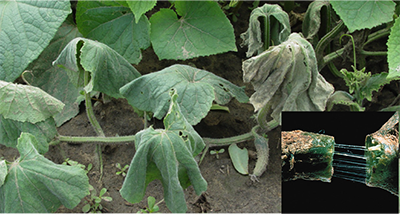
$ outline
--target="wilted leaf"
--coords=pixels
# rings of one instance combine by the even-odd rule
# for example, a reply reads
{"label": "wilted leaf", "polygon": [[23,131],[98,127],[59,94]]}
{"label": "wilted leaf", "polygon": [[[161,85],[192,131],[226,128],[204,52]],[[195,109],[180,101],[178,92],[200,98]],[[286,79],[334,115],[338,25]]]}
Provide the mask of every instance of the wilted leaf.
{"label": "wilted leaf", "polygon": [[0,1],[0,8],[1,13],[0,24],[0,80],[4,80],[12,83],[24,70],[30,62],[37,58],[53,37],[59,27],[63,22],[69,13],[71,13],[70,4],[68,0],[52,1],[31,1],[16,0],[12,1]]}
{"label": "wilted leaf", "polygon": [[249,157],[248,152],[246,148],[241,149],[235,144],[231,144],[228,149],[230,157],[235,168],[239,173],[246,175],[248,174],[248,161]]}
{"label": "wilted leaf", "polygon": [[1,114],[0,116],[0,144],[10,147],[16,148],[18,142],[18,138],[19,138],[22,132],[30,133],[35,136],[39,143],[37,149],[40,154],[45,154],[48,150],[48,143],[53,139],[56,134],[57,136],[57,131],[55,123],[53,118],[51,117],[43,121],[34,124],[29,122],[21,122],[9,119],[5,119]]}
{"label": "wilted leaf", "polygon": [[[151,25],[151,40],[152,46],[159,59],[187,59],[199,56],[205,56],[230,51],[237,51],[233,27],[219,6],[217,2],[213,1],[175,1],[174,4],[176,11],[167,8],[163,8],[158,12],[152,15],[150,19]],[[178,20],[178,14],[180,17]]]}
{"label": "wilted leaf", "polygon": [[[53,65],[59,65],[65,69],[73,84],[78,87],[85,87],[86,92],[97,91],[104,93],[115,98],[121,98],[122,96],[119,92],[120,87],[140,76],[140,73],[127,61],[119,54],[109,47],[99,42],[83,38],[78,38],[71,40],[58,57],[53,63]],[[80,65],[85,70],[91,72],[91,79],[87,86],[83,85],[83,71],[79,70]]]}
{"label": "wilted leaf", "polygon": [[141,110],[154,112],[156,118],[160,119],[166,114],[170,104],[169,102],[170,98],[169,93],[173,87],[179,95],[178,102],[182,110],[182,113],[192,126],[196,124],[206,116],[212,105],[213,99],[219,104],[223,105],[227,103],[234,97],[240,102],[247,102],[248,98],[244,92],[244,89],[234,85],[228,81],[207,71],[195,68],[185,65],[181,65],[175,64],[160,71],[141,76],[126,85],[120,89],[121,93],[128,101],[131,105]]}
{"label": "wilted leaf", "polygon": [[113,49],[126,59],[129,63],[138,64],[142,59],[141,49],[145,49],[150,46],[150,23],[146,16],[141,16],[140,20],[136,20],[130,9],[126,1],[79,1],[77,5],[77,24],[80,32],[87,38],[98,41],[107,45]]}
{"label": "wilted leaf", "polygon": [[313,48],[309,42],[296,33],[292,33],[289,37],[287,41],[277,46],[273,46],[259,55],[244,61],[242,66],[244,73],[244,82],[251,82],[256,92],[251,96],[250,101],[253,105],[256,111],[267,105],[271,106],[273,110],[271,115],[276,121],[280,121],[282,111],[321,111],[325,110],[326,102],[334,90],[333,86],[329,83],[319,74],[315,54]]}
{"label": "wilted leaf", "polygon": [[69,80],[66,72],[60,68],[52,65],[52,61],[59,55],[68,42],[81,35],[76,27],[71,21],[72,17],[71,15],[60,27],[56,34],[48,46],[43,51],[38,58],[29,65],[27,69],[33,72],[24,74],[25,79],[32,85],[40,88],[61,101],[66,105],[61,112],[54,116],[57,126],[61,126],[65,122],[75,116],[79,113],[79,102],[77,102],[77,98],[81,89],[75,87]]}
{"label": "wilted leaf", "polygon": [[[243,40],[241,46],[248,45],[248,50],[246,54],[247,57],[251,57],[255,53],[264,51],[263,47],[265,42],[271,42],[269,41],[265,41],[264,42],[265,38],[261,36],[266,33],[265,31],[265,27],[269,28],[271,36],[270,37],[274,45],[278,45],[287,40],[291,30],[288,14],[278,5],[263,4],[264,5],[253,10],[250,16],[249,27],[247,31],[240,36]],[[264,18],[264,22],[260,24],[259,18]],[[271,20],[273,17],[277,22]]]}
{"label": "wilted leaf", "polygon": [[167,129],[154,129],[151,127],[141,131],[135,135],[135,142],[136,152],[128,170],[126,178],[120,191],[122,197],[131,203],[138,203],[143,199],[146,187],[149,182],[155,179],[160,179],[163,185],[164,191],[164,198],[168,207],[171,212],[186,212],[186,204],[182,186],[182,177],[180,167],[185,168],[190,181],[198,195],[207,190],[207,184],[201,174],[197,164],[193,157],[204,148],[204,143],[200,137],[185,119],[180,110],[175,91],[173,91],[170,108],[167,115],[164,120],[164,125]]}
{"label": "wilted leaf", "polygon": [[8,172],[4,184],[0,188],[0,212],[19,213],[36,212],[34,213],[44,212],[46,213],[55,212],[62,203],[67,208],[71,209],[78,205],[82,198],[90,193],[88,189],[89,185],[88,178],[85,171],[79,167],[55,164],[38,153],[36,146],[38,143],[34,136],[30,134],[24,133],[19,137],[17,148],[21,156],[8,166]]}
{"label": "wilted leaf", "polygon": [[392,1],[343,1],[331,0],[330,2],[332,6],[335,11],[340,17],[351,33],[357,30],[366,28],[370,29],[374,27],[393,20],[393,17],[396,4]]}
{"label": "wilted leaf", "polygon": [[354,100],[355,98],[347,92],[338,90],[340,91],[335,91],[329,98],[326,105],[327,111],[330,111],[336,103],[337,104],[346,105],[358,111],[364,111],[365,108],[358,105]]}
{"label": "wilted leaf", "polygon": [[1,81],[0,79],[0,114],[2,114],[4,118],[24,122],[36,123],[47,119],[62,111],[64,104],[50,95],[43,91],[39,88],[27,85],[14,84],[9,82]]}
{"label": "wilted leaf", "polygon": [[320,29],[322,16],[323,12],[323,8],[330,9],[329,7],[330,7],[329,1],[325,0],[320,0],[322,1],[314,1],[309,5],[305,14],[302,26],[302,32],[305,38],[312,43],[314,47],[315,47],[318,42],[318,40],[317,35]]}

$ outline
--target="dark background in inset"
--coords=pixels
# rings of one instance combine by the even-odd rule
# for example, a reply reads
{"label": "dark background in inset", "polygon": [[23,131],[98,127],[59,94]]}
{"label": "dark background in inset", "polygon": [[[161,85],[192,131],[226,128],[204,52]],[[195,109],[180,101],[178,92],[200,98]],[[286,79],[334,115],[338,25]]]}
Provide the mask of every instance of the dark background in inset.
{"label": "dark background in inset", "polygon": [[[369,187],[364,184],[350,181],[333,177],[330,183],[318,181],[311,181],[299,180],[282,182],[282,212],[299,213],[309,212],[332,213],[349,212],[366,213],[374,213],[391,212],[398,213],[399,207],[399,198],[387,191],[379,188]],[[335,143],[341,144],[360,145],[365,146],[365,139],[366,135],[373,133],[381,128],[384,123],[387,122],[394,112],[282,112],[282,131],[300,130],[318,133],[320,130],[324,130],[326,135],[335,136]]]}

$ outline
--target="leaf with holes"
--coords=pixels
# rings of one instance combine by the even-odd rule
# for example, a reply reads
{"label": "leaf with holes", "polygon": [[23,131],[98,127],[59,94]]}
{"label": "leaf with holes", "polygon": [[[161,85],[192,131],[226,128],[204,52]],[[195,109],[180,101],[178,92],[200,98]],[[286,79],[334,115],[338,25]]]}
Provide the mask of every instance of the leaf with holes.
{"label": "leaf with holes", "polygon": [[150,19],[151,25],[151,40],[152,46],[159,59],[188,59],[200,56],[207,56],[213,54],[221,53],[229,51],[237,51],[233,27],[219,6],[217,2],[213,1],[175,1],[174,5],[176,9],[176,13],[171,9],[163,8],[158,12],[152,15]]}
{"label": "leaf with holes", "polygon": [[53,37],[59,27],[71,11],[70,6],[70,1],[66,0],[52,1],[17,1],[1,1],[0,4],[0,61],[0,80],[12,82],[19,77],[30,62],[37,58]]}
{"label": "leaf with holes", "polygon": [[88,178],[85,171],[79,167],[56,164],[47,159],[38,152],[36,146],[38,143],[34,136],[23,132],[18,140],[17,148],[20,154],[19,158],[13,162],[7,165],[8,170],[4,183],[0,188],[0,212],[14,213],[39,212],[44,212],[46,213],[55,212],[62,204],[67,208],[71,209],[78,205],[83,197],[89,194],[89,185]]}
{"label": "leaf with holes", "polygon": [[144,75],[123,86],[120,90],[123,95],[131,105],[140,110],[153,112],[155,117],[160,119],[166,114],[170,104],[169,90],[173,88],[179,93],[178,102],[182,109],[182,113],[192,126],[200,122],[200,120],[206,116],[212,105],[213,100],[217,103],[223,105],[227,103],[234,97],[240,102],[247,102],[248,98],[244,92],[243,88],[236,86],[228,81],[207,71],[195,68],[185,65],[181,65],[175,64],[160,71]]}
{"label": "leaf with holes", "polygon": [[267,105],[271,107],[272,111],[271,115],[276,121],[280,121],[282,111],[324,111],[328,99],[334,90],[333,86],[324,79],[322,75],[318,72],[316,57],[312,46],[309,42],[296,33],[292,33],[286,41],[277,46],[272,47],[262,53],[243,62],[244,82],[251,82],[256,92],[251,96],[250,101],[253,105],[256,111]]}
{"label": "leaf with holes", "polygon": [[183,115],[177,102],[178,95],[174,89],[169,94],[171,101],[168,113],[164,120],[165,129],[154,129],[151,127],[141,131],[135,135],[135,144],[136,152],[128,170],[126,178],[120,191],[122,197],[132,203],[138,203],[143,199],[148,183],[155,179],[161,180],[164,190],[164,198],[168,208],[172,212],[186,212],[186,204],[183,189],[186,185],[185,184],[184,178],[189,179],[197,195],[199,195],[207,189],[207,183],[202,176],[194,158],[204,147],[204,143],[202,139],[194,130],[192,126],[188,123]]}

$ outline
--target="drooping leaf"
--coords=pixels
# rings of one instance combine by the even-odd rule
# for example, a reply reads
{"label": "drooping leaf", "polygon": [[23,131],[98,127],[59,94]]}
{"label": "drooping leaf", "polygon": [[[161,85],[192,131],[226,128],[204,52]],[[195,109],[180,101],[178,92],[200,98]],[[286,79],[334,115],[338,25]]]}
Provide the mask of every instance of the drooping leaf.
{"label": "drooping leaf", "polygon": [[[266,33],[264,28],[270,28],[271,38],[273,45],[278,45],[287,40],[288,37],[291,31],[288,14],[278,5],[263,4],[264,5],[253,10],[250,16],[249,27],[247,31],[240,36],[243,40],[241,46],[248,46],[248,50],[246,54],[247,57],[251,57],[255,53],[264,51],[263,47],[265,42],[265,38],[261,36]],[[259,18],[264,18],[264,20],[261,24]],[[275,21],[271,20],[274,17]]]}
{"label": "drooping leaf", "polygon": [[14,84],[9,82],[1,81],[0,79],[0,113],[4,118],[24,122],[36,123],[47,119],[62,111],[64,104],[58,100],[48,94],[39,88],[27,85]]}
{"label": "drooping leaf", "polygon": [[400,20],[398,17],[391,29],[387,44],[388,48],[387,55],[389,67],[389,75],[386,77],[390,79],[400,77]]}
{"label": "drooping leaf", "polygon": [[128,170],[126,178],[120,191],[122,197],[132,203],[138,203],[143,199],[147,184],[154,179],[160,179],[163,185],[164,191],[164,198],[168,207],[171,212],[186,212],[187,209],[182,186],[182,180],[179,168],[182,167],[186,169],[186,173],[198,196],[207,189],[207,183],[202,176],[194,158],[204,147],[204,143],[201,138],[194,130],[181,113],[177,100],[177,94],[173,89],[170,108],[167,115],[164,120],[165,129],[154,129],[151,127],[141,131],[135,135],[135,142],[136,152]]}
{"label": "drooping leaf", "polygon": [[150,10],[155,6],[157,1],[155,0],[148,0],[146,1],[127,1],[127,3],[128,5],[135,17],[135,23],[138,23],[139,20],[143,14]]}
{"label": "drooping leaf", "polygon": [[[67,45],[58,57],[53,63],[53,65],[58,65],[65,69],[73,84],[78,87],[85,87],[86,92],[97,91],[102,92],[115,98],[120,98],[122,97],[118,90],[127,83],[140,76],[140,73],[127,61],[118,53],[106,45],[99,42],[83,38],[75,38]],[[91,78],[88,85],[83,85],[83,71],[78,68],[81,67],[85,70],[91,72]]]}
{"label": "drooping leaf", "polygon": [[71,21],[72,17],[71,15],[60,27],[53,39],[43,51],[39,57],[28,66],[27,70],[33,71],[29,73],[24,74],[25,79],[32,85],[40,88],[61,101],[66,105],[61,112],[54,116],[57,126],[61,126],[65,122],[75,116],[79,113],[79,103],[77,99],[80,89],[75,87],[70,81],[65,71],[58,67],[52,66],[52,62],[61,52],[68,42],[77,37],[81,36],[76,27]]}
{"label": "drooping leaf", "polygon": [[315,54],[313,48],[309,42],[296,33],[292,33],[286,41],[277,46],[273,46],[259,55],[244,61],[242,66],[244,73],[244,82],[251,82],[256,92],[251,96],[250,101],[253,105],[256,111],[268,104],[273,110],[271,115],[276,121],[280,122],[280,116],[282,111],[321,111],[325,110],[326,102],[334,90],[333,86],[329,83],[319,74]]}
{"label": "drooping leaf", "polygon": [[318,42],[318,38],[317,35],[320,29],[322,16],[323,14],[323,8],[329,9],[329,5],[330,5],[328,0],[322,0],[320,1],[314,1],[309,5],[305,14],[302,26],[302,32],[305,38],[312,43],[314,47],[315,47]]}
{"label": "drooping leaf", "polygon": [[79,31],[87,38],[98,41],[107,45],[113,49],[126,59],[129,63],[138,64],[142,58],[141,49],[145,49],[150,46],[150,23],[146,16],[142,15],[140,19],[136,20],[127,4],[133,3],[130,1],[126,2],[118,1],[79,1],[77,5],[77,23]]}
{"label": "drooping leaf", "polygon": [[196,124],[206,116],[212,105],[213,99],[219,104],[223,105],[229,102],[231,98],[235,97],[240,102],[247,102],[248,98],[244,92],[244,89],[236,86],[228,81],[207,71],[195,68],[185,65],[181,65],[175,64],[160,71],[141,76],[121,88],[121,92],[131,105],[141,110],[153,112],[155,117],[160,119],[166,114],[170,104],[169,102],[170,98],[169,93],[170,89],[174,88],[179,95],[178,102],[181,107],[183,114],[192,126]]}
{"label": "drooping leaf", "polygon": [[347,92],[338,90],[340,91],[335,91],[329,98],[326,105],[327,111],[330,111],[333,107],[333,106],[337,104],[346,105],[358,111],[364,111],[365,109],[366,108],[362,107],[355,102],[354,100],[355,98]]}
{"label": "drooping leaf", "polygon": [[391,21],[393,18],[395,7],[396,4],[392,1],[377,1],[373,0],[365,1],[346,1],[330,0],[331,5],[335,11],[340,17],[351,33],[357,30],[368,28],[369,29],[387,22]]}
{"label": "drooping leaf", "polygon": [[248,171],[248,161],[249,157],[248,152],[246,148],[241,149],[235,144],[231,144],[228,149],[230,157],[235,168],[238,172],[245,175],[249,174]]}
{"label": "drooping leaf", "polygon": [[55,212],[62,203],[67,208],[71,209],[78,205],[81,200],[84,196],[89,194],[89,185],[88,178],[84,170],[77,166],[71,166],[56,164],[47,159],[38,153],[36,146],[38,143],[34,136],[24,132],[19,139],[17,148],[21,156],[12,163],[8,165],[8,172],[4,184],[0,188],[0,212],[22,213],[31,212],[39,213],[40,212],[47,212],[45,213]]}
{"label": "drooping leaf", "polygon": [[[235,43],[235,38],[233,28],[229,21],[219,6],[217,2],[213,1],[175,1],[174,5],[176,9],[176,13],[171,9],[163,8],[158,12],[152,15],[150,19],[151,25],[151,40],[152,46],[159,59],[186,59],[231,51],[237,51]],[[179,20],[177,15],[180,16]]]}
{"label": "drooping leaf", "polygon": [[37,58],[42,51],[48,44],[53,37],[59,27],[71,11],[69,0],[51,1],[31,1],[15,0],[13,1],[0,1],[0,8],[1,13],[0,26],[0,80],[4,80],[12,83],[24,70],[30,62]]}
{"label": "drooping leaf", "polygon": [[48,118],[45,120],[34,124],[29,122],[21,122],[9,119],[5,119],[1,114],[0,116],[0,144],[10,147],[16,148],[18,141],[18,139],[23,132],[28,133],[34,135],[40,144],[37,147],[38,153],[43,154],[48,151],[48,143],[57,135],[57,131],[55,123],[52,117]]}
{"label": "drooping leaf", "polygon": [[6,161],[4,160],[0,160],[0,188],[3,185],[7,174],[8,169],[7,168]]}

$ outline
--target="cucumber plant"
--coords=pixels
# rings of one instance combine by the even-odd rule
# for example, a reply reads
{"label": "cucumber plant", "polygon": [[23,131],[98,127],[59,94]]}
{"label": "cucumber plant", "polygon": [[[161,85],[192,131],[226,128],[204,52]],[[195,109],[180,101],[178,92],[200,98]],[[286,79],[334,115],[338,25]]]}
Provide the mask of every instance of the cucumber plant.
{"label": "cucumber plant", "polygon": [[[0,158],[0,212],[54,212],[62,205],[72,210],[90,192],[88,178],[85,170],[78,166],[55,164],[43,156],[51,146],[64,142],[95,143],[98,162],[94,166],[102,171],[101,144],[132,142],[136,150],[120,191],[121,197],[132,203],[140,202],[144,197],[147,185],[155,179],[161,180],[164,190],[164,201],[171,212],[185,212],[187,208],[183,190],[192,184],[198,196],[208,188],[194,157],[201,153],[205,147],[224,146],[253,139],[258,155],[256,165],[250,177],[255,182],[266,171],[269,155],[268,138],[265,134],[280,125],[280,112],[290,110],[311,110],[324,111],[335,90],[319,73],[319,69],[337,55],[330,53],[321,59],[318,50],[323,50],[337,33],[350,23],[344,18],[342,24],[333,28],[322,38],[314,52],[314,46],[298,33],[291,33],[287,14],[279,6],[266,4],[253,10],[248,31],[241,36],[248,47],[247,57],[255,56],[243,62],[244,82],[252,82],[255,92],[249,99],[243,89],[208,71],[181,64],[176,64],[155,72],[143,75],[131,65],[141,62],[142,56],[141,51],[151,46],[159,59],[186,59],[237,50],[233,28],[216,1],[173,1],[170,8],[163,8],[148,17],[145,13],[154,8],[156,1],[78,1],[72,14],[70,1],[17,1],[0,2],[1,19],[0,44],[0,144],[17,149],[21,156],[12,162]],[[136,112],[147,120],[150,115],[163,121],[164,128],[146,127],[135,135],[107,137],[95,117],[90,97],[99,93],[113,98],[126,99]],[[227,104],[233,97],[242,103],[249,102],[255,107],[257,124],[249,133],[222,139],[203,138],[192,127],[199,123],[214,106]],[[60,136],[56,128],[79,113],[78,105],[83,101],[91,125],[97,136],[87,137]],[[389,71],[385,79],[392,80],[400,78],[398,55],[394,54],[400,43],[397,29],[400,24],[397,18],[393,25],[388,44]],[[390,3],[376,3],[391,9],[394,5]],[[19,84],[15,81],[20,75],[26,84]],[[248,174],[246,168],[242,174]]]}

